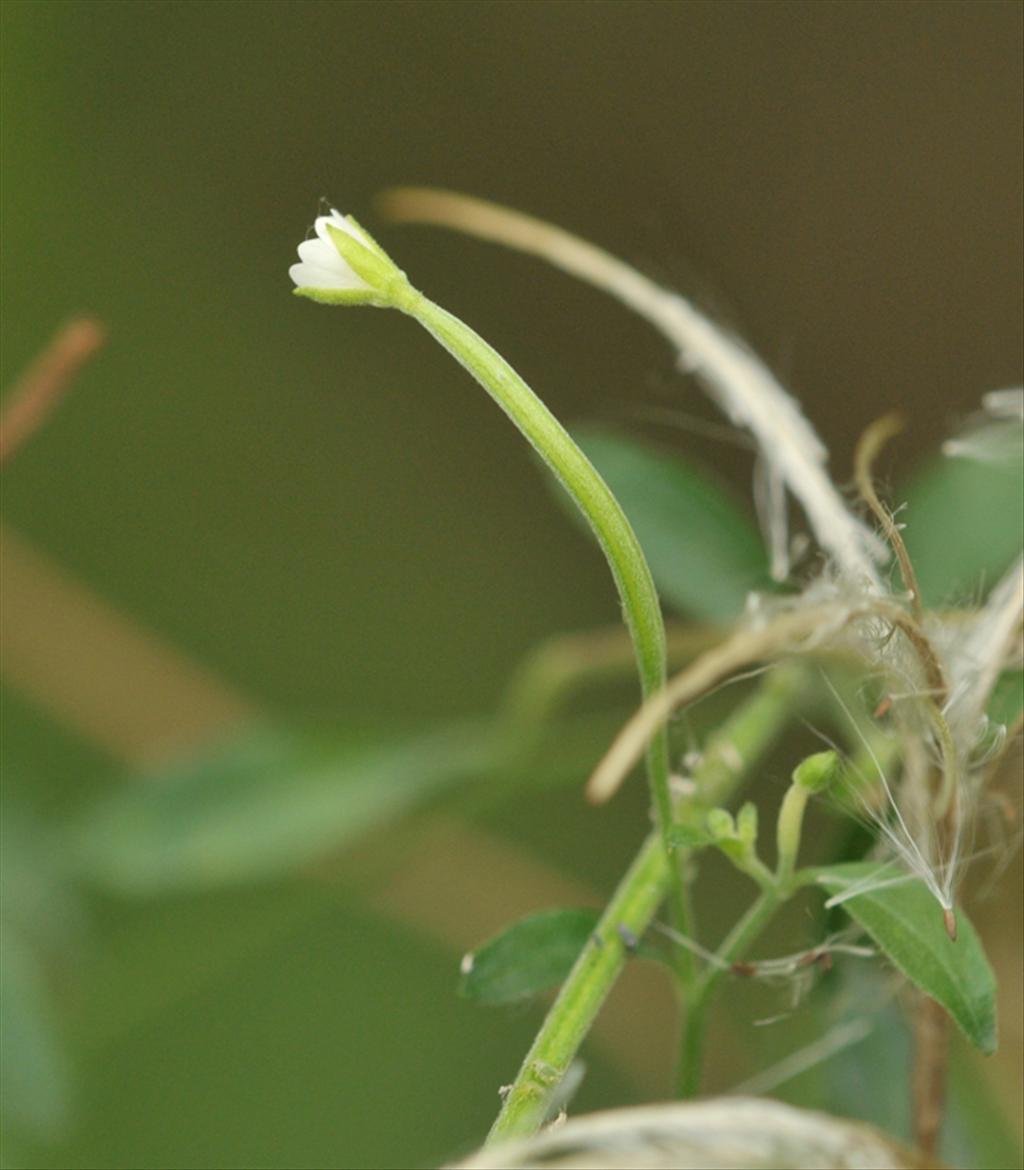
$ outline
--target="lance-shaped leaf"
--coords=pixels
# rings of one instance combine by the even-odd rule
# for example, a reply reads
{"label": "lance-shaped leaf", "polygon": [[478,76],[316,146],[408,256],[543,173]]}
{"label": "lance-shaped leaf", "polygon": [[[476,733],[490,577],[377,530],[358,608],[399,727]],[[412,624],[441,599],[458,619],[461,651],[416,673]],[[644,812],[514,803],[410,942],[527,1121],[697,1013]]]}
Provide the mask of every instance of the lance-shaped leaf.
{"label": "lance-shaped leaf", "polygon": [[529,916],[513,924],[463,958],[459,992],[465,997],[484,1004],[503,1005],[529,998],[559,984],[564,980],[598,923],[599,911],[587,909],[548,909]]}
{"label": "lance-shaped leaf", "polygon": [[[555,908],[537,912],[512,924],[474,951],[467,954],[462,959],[459,994],[483,1004],[502,1005],[522,1001],[558,985],[564,981],[580,953],[598,925],[600,914],[597,910],[576,908]],[[635,938],[622,926],[622,940],[630,952],[638,957],[671,964],[665,953],[653,940]]]}
{"label": "lance-shaped leaf", "polygon": [[863,883],[865,891],[844,899],[842,906],[868,933],[879,947],[911,982],[946,1008],[971,1043],[987,1054],[997,1047],[995,978],[974,928],[961,910],[957,910],[958,936],[955,942],[948,938],[941,909],[921,881],[908,880],[872,888],[870,877],[879,871],[877,862],[858,862],[822,867],[817,881],[831,894],[840,894]]}

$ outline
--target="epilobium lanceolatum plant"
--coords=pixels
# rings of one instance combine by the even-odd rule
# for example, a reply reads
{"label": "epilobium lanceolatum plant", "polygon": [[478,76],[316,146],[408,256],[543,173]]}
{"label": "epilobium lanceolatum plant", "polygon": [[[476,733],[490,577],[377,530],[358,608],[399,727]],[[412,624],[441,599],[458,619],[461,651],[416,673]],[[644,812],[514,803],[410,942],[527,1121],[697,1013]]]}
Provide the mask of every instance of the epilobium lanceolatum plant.
{"label": "epilobium lanceolatum plant", "polygon": [[[918,555],[914,510],[897,520],[874,486],[873,462],[898,425],[889,417],[868,428],[856,450],[856,507],[832,483],[825,447],[799,405],[754,353],[688,302],[594,245],[517,212],[435,190],[392,192],[384,206],[393,219],[444,224],[536,254],[617,298],[664,334],[681,364],[757,449],[756,500],[765,542],[752,556],[725,503],[681,464],[617,435],[588,432],[577,443],[506,360],[466,324],[422,294],[362,227],[337,212],[319,218],[291,273],[298,294],[323,304],[366,304],[397,309],[420,323],[490,394],[549,467],[599,541],[619,594],[639,673],[641,703],[612,744],[593,744],[594,769],[585,790],[591,801],[608,801],[640,760],[645,762],[654,826],[602,913],[555,908],[516,924],[463,959],[461,990],[482,1001],[509,1002],[558,984],[558,994],[501,1105],[488,1144],[530,1138],[567,1103],[578,1050],[623,966],[635,953],[658,958],[676,987],[681,1023],[677,1092],[686,1098],[700,1092],[711,1000],[729,978],[811,975],[874,955],[916,988],[916,1067],[906,1089],[913,1095],[914,1137],[927,1154],[935,1152],[942,1109],[947,1017],[986,1054],[996,1048],[995,979],[959,896],[966,864],[985,847],[978,830],[1002,761],[1020,727],[1019,677],[1024,575],[1019,526],[972,578],[942,581]],[[1014,494],[1020,485],[1022,391],[1005,389],[985,396],[986,414],[947,444],[948,459],[996,465]],[[829,749],[791,760],[792,778],[771,833],[764,832],[752,802],[732,813],[729,806],[785,731],[805,722],[820,729]],[[752,902],[734,924],[709,938],[695,924],[702,860],[711,850],[723,856],[750,881]],[[811,945],[781,958],[758,955],[759,937],[786,902],[809,889],[846,921],[825,923]],[[669,719],[713,689],[755,671],[759,679],[697,751],[679,752],[670,744]],[[693,640],[682,669],[671,675],[658,586],[678,605],[718,621],[716,635]],[[812,801],[827,802],[839,824],[850,817],[862,830],[835,836],[835,863],[807,865],[801,858],[805,811]],[[801,553],[788,527],[797,508],[807,523]],[[628,1112],[606,1140],[629,1139]],[[817,1060],[844,1046],[819,1036]],[[517,719],[536,695],[519,686]],[[720,566],[714,587],[698,584],[710,564]],[[686,1117],[678,1114],[680,1150],[686,1148]],[[769,569],[756,584],[751,564]],[[675,549],[689,547],[682,570]]]}

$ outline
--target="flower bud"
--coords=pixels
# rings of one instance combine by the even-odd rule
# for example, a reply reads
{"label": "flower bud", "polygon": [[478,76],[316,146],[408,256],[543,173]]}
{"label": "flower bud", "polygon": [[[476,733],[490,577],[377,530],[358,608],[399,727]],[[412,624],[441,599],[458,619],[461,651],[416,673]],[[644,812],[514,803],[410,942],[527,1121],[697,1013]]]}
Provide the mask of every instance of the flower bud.
{"label": "flower bud", "polygon": [[732,814],[722,808],[714,808],[707,813],[707,828],[713,839],[718,841],[736,838],[736,826]]}
{"label": "flower bud", "polygon": [[821,792],[831,785],[839,775],[842,765],[838,755],[833,749],[810,755],[798,765],[792,775],[793,783],[811,792]]}
{"label": "flower bud", "polygon": [[756,845],[758,830],[758,814],[756,806],[751,802],[746,802],[737,814],[736,823],[736,832],[739,839],[744,845],[752,847]]}

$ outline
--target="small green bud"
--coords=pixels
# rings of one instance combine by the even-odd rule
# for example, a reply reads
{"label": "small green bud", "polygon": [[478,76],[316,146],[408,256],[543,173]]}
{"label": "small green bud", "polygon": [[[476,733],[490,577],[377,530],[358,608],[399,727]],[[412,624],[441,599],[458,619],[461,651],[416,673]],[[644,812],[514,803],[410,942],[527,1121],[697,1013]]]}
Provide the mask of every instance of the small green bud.
{"label": "small green bud", "polygon": [[758,814],[757,807],[751,802],[746,802],[739,811],[736,820],[736,831],[739,838],[744,844],[752,847],[756,845],[758,833]]}
{"label": "small green bud", "polygon": [[707,828],[713,839],[717,841],[735,838],[736,834],[736,826],[732,814],[722,808],[714,808],[707,813]]}
{"label": "small green bud", "polygon": [[798,765],[792,775],[793,783],[811,792],[821,792],[830,786],[838,777],[842,766],[840,758],[834,750],[827,750],[809,756]]}

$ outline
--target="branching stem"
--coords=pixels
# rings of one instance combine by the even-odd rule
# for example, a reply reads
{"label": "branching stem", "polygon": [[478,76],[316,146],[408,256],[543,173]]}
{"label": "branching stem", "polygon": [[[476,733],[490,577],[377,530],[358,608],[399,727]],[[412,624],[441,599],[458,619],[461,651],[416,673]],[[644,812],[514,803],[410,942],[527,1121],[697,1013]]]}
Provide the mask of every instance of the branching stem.
{"label": "branching stem", "polygon": [[[488,1140],[492,1143],[533,1134],[546,1118],[554,1093],[626,960],[620,926],[625,926],[631,935],[642,937],[669,888],[669,870],[657,834],[650,834],[605,911],[594,934],[566,980],[509,1091]],[[806,674],[798,668],[784,666],[765,679],[751,697],[726,720],[711,739],[692,777],[699,799],[717,803],[726,800],[781,733],[806,684]]]}
{"label": "branching stem", "polygon": [[694,986],[688,1006],[683,1039],[682,1057],[678,1072],[678,1088],[680,1097],[692,1097],[699,1091],[702,1073],[704,1044],[707,1026],[710,1001],[722,975],[729,965],[741,957],[769,923],[781,902],[777,889],[771,888],[763,891],[731,931],[717,952],[718,962],[709,966]]}
{"label": "branching stem", "polygon": [[597,927],[574,966],[531,1047],[490,1132],[488,1144],[532,1134],[542,1125],[549,1111],[552,1098],[607,995],[626,962],[628,951],[623,937],[641,937],[650,924],[670,885],[668,860],[656,833],[650,834],[604,912]]}

